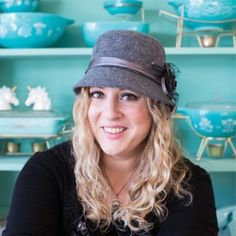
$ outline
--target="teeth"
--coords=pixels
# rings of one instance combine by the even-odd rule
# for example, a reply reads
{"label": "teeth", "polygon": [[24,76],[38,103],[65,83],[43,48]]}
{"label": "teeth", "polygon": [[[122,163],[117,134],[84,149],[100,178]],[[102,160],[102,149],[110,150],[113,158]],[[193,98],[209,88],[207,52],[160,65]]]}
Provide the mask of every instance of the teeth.
{"label": "teeth", "polygon": [[115,134],[123,132],[125,129],[123,128],[108,128],[104,127],[105,132],[113,134]]}

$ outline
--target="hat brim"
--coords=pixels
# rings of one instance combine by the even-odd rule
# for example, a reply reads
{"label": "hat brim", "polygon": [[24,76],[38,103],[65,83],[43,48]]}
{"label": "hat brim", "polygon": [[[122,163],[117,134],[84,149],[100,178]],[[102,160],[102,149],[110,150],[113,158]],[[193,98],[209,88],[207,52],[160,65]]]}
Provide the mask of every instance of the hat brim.
{"label": "hat brim", "polygon": [[74,86],[74,92],[79,93],[82,87],[106,87],[126,89],[131,90],[159,102],[163,103],[167,105],[173,106],[173,102],[166,96],[162,90],[161,85],[153,82],[140,74],[121,68],[115,67],[95,67],[89,69],[82,79]]}

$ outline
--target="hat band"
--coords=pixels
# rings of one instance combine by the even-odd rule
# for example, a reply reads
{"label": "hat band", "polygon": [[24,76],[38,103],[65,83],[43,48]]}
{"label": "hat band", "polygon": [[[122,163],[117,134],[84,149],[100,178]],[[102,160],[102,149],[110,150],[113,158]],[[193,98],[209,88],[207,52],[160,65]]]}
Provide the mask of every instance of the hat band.
{"label": "hat band", "polygon": [[155,71],[155,74],[153,73],[150,73],[150,69],[148,69],[144,66],[140,64],[135,63],[125,60],[119,58],[111,57],[99,57],[91,61],[86,72],[90,69],[95,67],[110,66],[118,67],[126,69],[140,74],[143,75],[153,82],[161,86],[162,86],[161,78],[163,77],[163,69],[155,64],[151,64],[152,66],[154,65],[156,67],[153,67],[153,72]]}

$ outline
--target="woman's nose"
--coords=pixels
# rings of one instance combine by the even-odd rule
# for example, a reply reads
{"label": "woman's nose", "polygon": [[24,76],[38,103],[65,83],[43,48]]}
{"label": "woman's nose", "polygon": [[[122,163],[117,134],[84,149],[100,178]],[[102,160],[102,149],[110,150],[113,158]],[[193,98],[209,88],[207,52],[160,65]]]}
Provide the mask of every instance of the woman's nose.
{"label": "woman's nose", "polygon": [[111,98],[107,98],[104,105],[103,110],[103,115],[106,119],[113,120],[117,119],[121,117],[122,113],[120,109],[120,106],[119,101],[115,100],[117,99]]}

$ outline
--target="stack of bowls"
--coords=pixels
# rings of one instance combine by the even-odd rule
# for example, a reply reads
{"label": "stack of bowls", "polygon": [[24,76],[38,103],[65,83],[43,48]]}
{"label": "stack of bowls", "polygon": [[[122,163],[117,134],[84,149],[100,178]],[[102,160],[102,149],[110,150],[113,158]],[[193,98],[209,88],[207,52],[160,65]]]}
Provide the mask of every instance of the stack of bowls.
{"label": "stack of bowls", "polygon": [[7,48],[32,48],[49,47],[55,44],[63,34],[66,26],[71,24],[75,21],[67,19],[63,17],[52,14],[44,13],[37,13],[35,12],[39,5],[39,0],[0,0],[0,10],[5,13],[0,14],[0,45]]}
{"label": "stack of bowls", "polygon": [[[98,37],[105,32],[111,30],[125,29],[126,30],[132,30],[148,34],[149,32],[149,24],[142,21],[126,21],[122,20],[124,21],[113,21],[91,22],[86,22],[83,24],[81,29],[84,40],[87,46],[92,47],[93,47]],[[106,0],[103,5],[105,10],[107,10],[109,14],[116,16],[123,17],[131,17],[139,12],[143,5],[142,1],[134,0]]]}

